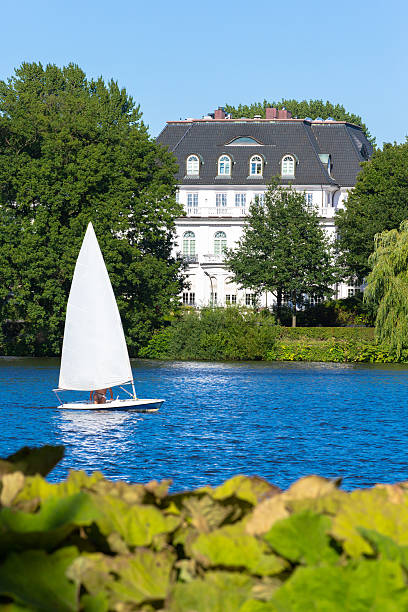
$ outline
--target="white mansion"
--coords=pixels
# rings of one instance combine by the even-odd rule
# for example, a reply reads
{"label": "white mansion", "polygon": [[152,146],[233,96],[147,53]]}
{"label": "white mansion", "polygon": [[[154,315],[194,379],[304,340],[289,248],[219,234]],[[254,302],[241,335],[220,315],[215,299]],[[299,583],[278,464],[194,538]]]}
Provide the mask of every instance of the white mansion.
{"label": "white mansion", "polygon": [[[184,207],[187,216],[177,218],[178,249],[188,263],[187,273],[191,288],[182,295],[183,304],[202,306],[213,301],[219,304],[252,304],[253,294],[235,285],[223,265],[223,252],[226,247],[233,247],[241,235],[243,224],[251,202],[257,196],[261,198],[272,177],[279,176],[282,185],[291,185],[297,190],[304,193],[308,203],[315,205],[326,232],[333,237],[335,233],[334,216],[337,209],[342,206],[349,190],[354,186],[361,162],[367,160],[372,153],[372,146],[359,126],[342,121],[301,119],[293,118],[289,111],[266,108],[266,118],[232,119],[221,108],[203,118],[169,122],[157,138],[158,142],[168,147],[178,160],[179,201]],[[340,284],[336,288],[336,297],[346,297],[355,293],[355,285]],[[262,295],[263,304],[271,304],[274,300],[273,295]]]}

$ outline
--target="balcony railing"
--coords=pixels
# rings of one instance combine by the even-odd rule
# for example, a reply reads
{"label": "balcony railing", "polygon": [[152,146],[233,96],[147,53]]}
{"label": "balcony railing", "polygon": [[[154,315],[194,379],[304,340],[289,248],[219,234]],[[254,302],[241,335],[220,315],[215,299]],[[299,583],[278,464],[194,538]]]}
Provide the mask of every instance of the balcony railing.
{"label": "balcony railing", "polygon": [[222,263],[224,260],[224,253],[220,253],[222,254],[203,254],[203,262],[206,263]]}
{"label": "balcony railing", "polygon": [[247,208],[242,206],[236,207],[226,207],[222,206],[218,207],[192,207],[188,206],[184,208],[186,209],[187,216],[210,217],[241,217],[246,216],[247,212]]}
{"label": "balcony railing", "polygon": [[194,263],[198,263],[198,256],[197,254],[193,255],[185,255],[183,254],[182,256],[183,262],[191,264]]}

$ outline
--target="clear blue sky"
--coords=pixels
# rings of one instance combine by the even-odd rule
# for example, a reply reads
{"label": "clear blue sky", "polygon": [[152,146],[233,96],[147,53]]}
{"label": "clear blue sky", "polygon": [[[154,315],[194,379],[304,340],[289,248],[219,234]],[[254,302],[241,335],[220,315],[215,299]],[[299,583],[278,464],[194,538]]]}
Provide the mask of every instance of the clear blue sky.
{"label": "clear blue sky", "polygon": [[343,104],[348,111],[360,114],[380,146],[384,142],[403,142],[408,134],[407,24],[408,6],[405,0],[345,0],[338,2],[311,0],[307,2],[270,0],[222,2],[203,2],[155,0],[151,2],[131,0],[126,3],[97,0],[4,0],[1,10],[0,79],[7,79],[23,61],[38,61],[62,66],[74,61],[91,77],[115,78],[140,105],[152,136],[157,135],[168,120],[201,116],[226,103],[235,104],[285,98],[306,99],[317,98]]}

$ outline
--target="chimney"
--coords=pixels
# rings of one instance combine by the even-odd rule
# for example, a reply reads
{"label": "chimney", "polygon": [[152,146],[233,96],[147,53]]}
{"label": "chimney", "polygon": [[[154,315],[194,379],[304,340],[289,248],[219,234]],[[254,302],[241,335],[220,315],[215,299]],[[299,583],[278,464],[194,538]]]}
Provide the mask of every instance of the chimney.
{"label": "chimney", "polygon": [[226,115],[223,107],[218,107],[218,108],[214,113],[214,119],[225,119]]}
{"label": "chimney", "polygon": [[281,119],[288,119],[292,118],[292,113],[284,108],[278,111],[278,118]]}
{"label": "chimney", "polygon": [[278,114],[278,112],[276,108],[272,107],[267,107],[265,110],[265,115],[266,119],[276,119]]}

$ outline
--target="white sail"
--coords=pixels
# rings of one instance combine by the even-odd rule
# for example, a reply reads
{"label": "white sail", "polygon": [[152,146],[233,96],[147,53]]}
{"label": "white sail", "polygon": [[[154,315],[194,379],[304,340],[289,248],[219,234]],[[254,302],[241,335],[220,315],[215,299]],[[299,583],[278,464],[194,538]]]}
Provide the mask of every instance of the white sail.
{"label": "white sail", "polygon": [[109,388],[132,380],[132,373],[122,325],[114,294],[103,258],[92,224],[89,223],[76,264],[67,307],[59,383],[59,389],[76,390],[88,390]]}

